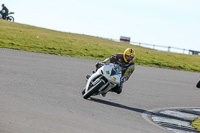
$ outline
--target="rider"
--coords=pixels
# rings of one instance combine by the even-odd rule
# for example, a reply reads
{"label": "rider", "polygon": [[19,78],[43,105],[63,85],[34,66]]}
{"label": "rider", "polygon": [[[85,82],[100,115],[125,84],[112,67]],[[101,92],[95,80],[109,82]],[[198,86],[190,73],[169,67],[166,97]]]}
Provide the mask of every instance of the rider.
{"label": "rider", "polygon": [[0,10],[5,12],[2,12],[2,18],[5,19],[6,19],[6,17],[9,11],[5,5],[3,3],[2,6],[2,10]]}
{"label": "rider", "polygon": [[[115,54],[106,59],[101,63],[97,63],[96,66],[97,69],[101,67],[103,64],[107,64],[112,63],[120,65],[122,68],[122,76],[121,80],[120,85],[118,85],[111,90],[112,91],[118,93],[116,94],[120,94],[122,91],[124,81],[125,82],[129,79],[135,68],[135,65],[133,59],[135,55],[135,53],[133,49],[129,48],[127,48],[124,52],[124,53]],[[107,94],[102,94],[102,96],[104,96]]]}

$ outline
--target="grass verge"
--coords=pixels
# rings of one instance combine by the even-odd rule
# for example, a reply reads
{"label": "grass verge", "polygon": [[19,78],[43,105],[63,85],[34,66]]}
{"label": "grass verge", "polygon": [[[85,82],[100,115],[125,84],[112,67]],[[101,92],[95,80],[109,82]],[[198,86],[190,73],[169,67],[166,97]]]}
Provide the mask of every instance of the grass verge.
{"label": "grass verge", "polygon": [[200,118],[195,119],[192,123],[192,126],[198,130],[196,131],[199,131],[200,133]]}
{"label": "grass verge", "polygon": [[5,48],[36,52],[59,55],[75,57],[92,59],[103,60],[113,54],[117,53],[121,53],[128,47],[132,48],[136,51],[135,63],[138,65],[150,66],[155,67],[167,68],[187,71],[200,72],[200,56],[196,55],[188,55],[162,52],[151,49],[129,44],[117,42],[92,36],[76,34],[51,30],[22,24],[14,23],[2,20],[0,20],[0,48]]}

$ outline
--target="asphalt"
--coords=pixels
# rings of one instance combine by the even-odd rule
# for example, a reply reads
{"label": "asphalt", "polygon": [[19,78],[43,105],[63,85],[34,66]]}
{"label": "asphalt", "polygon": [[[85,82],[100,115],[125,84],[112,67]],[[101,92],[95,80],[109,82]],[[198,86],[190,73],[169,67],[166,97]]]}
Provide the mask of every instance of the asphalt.
{"label": "asphalt", "polygon": [[200,107],[199,97],[200,93],[200,89],[196,88],[196,84],[200,77],[200,73],[173,70],[158,68],[139,66],[137,65],[132,77],[124,85],[123,91],[120,95],[113,93],[107,94],[105,98],[100,96],[96,96],[89,100],[86,100],[82,98],[81,92],[86,82],[85,76],[92,73],[98,60],[92,60],[70,57],[52,55],[5,49],[0,49],[0,133],[72,133],[120,133],[124,132],[129,133],[167,133],[169,132],[150,123],[141,116],[149,110],[160,108],[187,107]]}

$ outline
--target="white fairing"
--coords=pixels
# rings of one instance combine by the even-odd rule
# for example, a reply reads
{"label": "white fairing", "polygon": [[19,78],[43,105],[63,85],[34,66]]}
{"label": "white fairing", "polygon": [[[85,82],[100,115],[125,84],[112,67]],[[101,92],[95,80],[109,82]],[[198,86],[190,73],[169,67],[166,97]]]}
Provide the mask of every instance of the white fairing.
{"label": "white fairing", "polygon": [[107,92],[117,85],[119,85],[121,80],[121,67],[119,65],[110,63],[111,64],[105,65],[100,68],[93,74],[91,76],[88,80],[86,85],[85,92],[86,94],[89,90],[89,88],[92,83],[94,85],[100,82],[101,81],[105,83],[100,89],[99,87],[99,91],[98,94],[105,93]]}
{"label": "white fairing", "polygon": [[[106,65],[102,67],[103,71],[103,73],[106,73],[104,75],[107,79],[108,80],[111,82],[118,84],[120,84],[121,76],[121,67],[119,65],[115,64],[108,64],[110,65]],[[114,73],[113,75],[111,75],[112,73],[112,69]],[[107,71],[109,71],[109,74],[107,74]]]}

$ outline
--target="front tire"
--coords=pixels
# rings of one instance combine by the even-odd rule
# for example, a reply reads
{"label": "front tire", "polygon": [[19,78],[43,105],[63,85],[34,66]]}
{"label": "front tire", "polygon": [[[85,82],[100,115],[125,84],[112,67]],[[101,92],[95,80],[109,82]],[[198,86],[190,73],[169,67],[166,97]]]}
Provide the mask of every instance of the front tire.
{"label": "front tire", "polygon": [[85,99],[89,99],[88,98],[99,90],[104,84],[103,80],[102,82],[101,80],[100,82],[96,84],[96,85],[91,88],[90,89],[88,92],[83,95],[84,100]]}
{"label": "front tire", "polygon": [[196,86],[198,88],[200,88],[200,79]]}
{"label": "front tire", "polygon": [[82,92],[82,95],[86,94],[85,93],[85,87]]}

